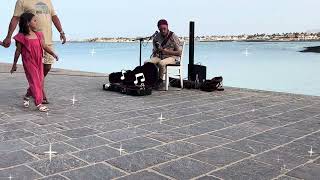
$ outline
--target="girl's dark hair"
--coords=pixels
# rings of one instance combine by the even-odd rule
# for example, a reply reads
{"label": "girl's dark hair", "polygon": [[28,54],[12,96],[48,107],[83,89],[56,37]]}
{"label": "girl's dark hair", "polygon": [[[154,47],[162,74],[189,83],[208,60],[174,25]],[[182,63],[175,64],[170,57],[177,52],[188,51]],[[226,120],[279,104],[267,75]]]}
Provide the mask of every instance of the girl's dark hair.
{"label": "girl's dark hair", "polygon": [[29,28],[28,23],[30,23],[32,19],[35,15],[31,13],[24,13],[20,16],[19,25],[19,33],[24,33],[22,34],[26,35],[30,33],[29,31]]}

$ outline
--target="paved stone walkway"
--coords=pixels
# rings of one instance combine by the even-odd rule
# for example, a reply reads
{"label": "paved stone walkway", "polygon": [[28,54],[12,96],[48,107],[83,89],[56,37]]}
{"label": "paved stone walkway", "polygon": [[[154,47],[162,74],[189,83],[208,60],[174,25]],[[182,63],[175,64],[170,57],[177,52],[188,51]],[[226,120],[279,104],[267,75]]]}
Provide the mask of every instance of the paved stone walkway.
{"label": "paved stone walkway", "polygon": [[[189,90],[162,92],[155,92],[149,97],[132,97],[110,92],[102,91],[102,84],[106,79],[102,77],[95,77],[56,75],[49,75],[47,88],[51,111],[47,114],[37,112],[33,105],[28,109],[22,108],[22,97],[28,87],[23,73],[12,75],[1,73],[0,80],[0,179],[28,180],[33,179],[59,180],[70,179],[97,180],[113,179],[154,180],[160,179],[241,180],[266,180],[270,179],[293,180],[297,179],[320,180],[320,97],[316,97],[229,88],[224,92],[207,93]],[[55,153],[50,162],[49,145]],[[161,112],[164,119],[159,119]],[[75,96],[74,106],[72,100]]]}

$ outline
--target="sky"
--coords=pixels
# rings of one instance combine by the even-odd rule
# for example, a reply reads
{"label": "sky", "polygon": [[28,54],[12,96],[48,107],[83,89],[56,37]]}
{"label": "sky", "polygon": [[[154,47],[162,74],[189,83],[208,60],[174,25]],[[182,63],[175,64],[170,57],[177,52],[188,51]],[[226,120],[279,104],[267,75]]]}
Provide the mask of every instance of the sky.
{"label": "sky", "polygon": [[[98,37],[131,37],[146,36],[151,34],[157,30],[156,24],[158,20],[164,18],[168,20],[170,29],[180,36],[187,36],[189,29],[189,20],[195,21],[196,25],[196,35],[231,35],[244,34],[267,33],[298,32],[302,32],[316,29],[320,29],[320,20],[319,15],[320,0],[163,0],[159,1],[151,0],[92,0],[88,1],[78,0],[51,0],[54,6],[62,23],[64,30],[70,40]],[[0,40],[5,37],[10,19],[11,19],[16,0],[0,0]],[[59,33],[54,33],[54,39],[57,39]]]}

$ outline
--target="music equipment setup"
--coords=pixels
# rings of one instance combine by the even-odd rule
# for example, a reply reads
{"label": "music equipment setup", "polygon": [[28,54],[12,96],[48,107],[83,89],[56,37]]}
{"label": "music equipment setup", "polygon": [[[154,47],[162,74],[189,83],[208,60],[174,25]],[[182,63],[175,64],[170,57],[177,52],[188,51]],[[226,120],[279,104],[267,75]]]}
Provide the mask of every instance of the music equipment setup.
{"label": "music equipment setup", "polygon": [[[113,91],[118,92],[129,95],[138,96],[152,95],[152,90],[157,84],[159,80],[159,73],[158,68],[155,64],[149,63],[142,65],[142,43],[146,40],[150,41],[152,39],[160,32],[156,31],[154,34],[148,37],[140,37],[135,40],[139,40],[139,44],[140,48],[139,53],[139,65],[133,70],[123,70],[120,72],[114,72],[109,75],[109,83],[103,85],[103,89],[109,91]],[[216,90],[223,91],[222,83],[223,79],[222,77],[216,77],[210,80],[206,80],[206,73],[207,69],[206,66],[200,65],[194,63],[194,58],[195,24],[192,20],[190,23],[189,46],[189,53],[188,76],[188,80],[184,81],[185,88],[190,89],[200,89],[204,91],[211,92]],[[170,85],[174,87],[178,87],[179,85],[178,80],[170,78]],[[163,45],[159,42],[155,43],[156,48],[160,48]]]}

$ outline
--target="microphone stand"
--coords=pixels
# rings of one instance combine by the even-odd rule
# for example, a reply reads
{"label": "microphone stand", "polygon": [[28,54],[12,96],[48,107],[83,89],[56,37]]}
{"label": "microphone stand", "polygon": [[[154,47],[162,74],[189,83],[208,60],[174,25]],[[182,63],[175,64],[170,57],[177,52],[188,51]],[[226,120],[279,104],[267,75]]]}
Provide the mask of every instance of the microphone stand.
{"label": "microphone stand", "polygon": [[140,50],[138,51],[140,51],[139,56],[139,64],[141,67],[142,63],[142,42],[146,39],[147,39],[151,40],[154,36],[158,34],[158,31],[156,31],[152,36],[144,38],[143,37],[137,38],[139,41]]}

